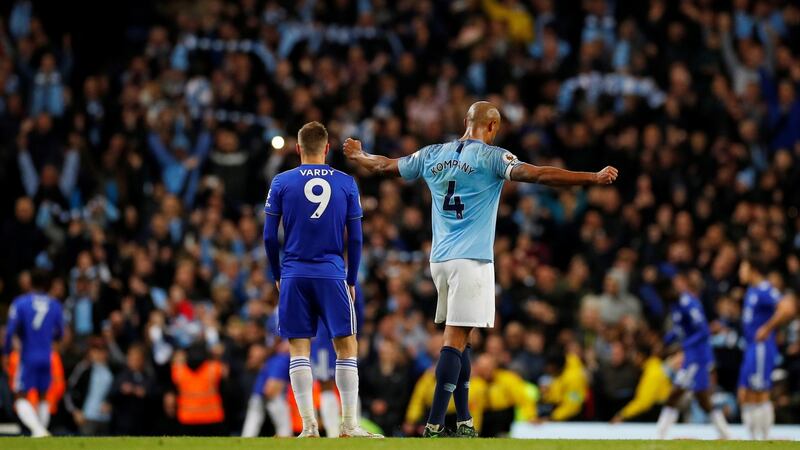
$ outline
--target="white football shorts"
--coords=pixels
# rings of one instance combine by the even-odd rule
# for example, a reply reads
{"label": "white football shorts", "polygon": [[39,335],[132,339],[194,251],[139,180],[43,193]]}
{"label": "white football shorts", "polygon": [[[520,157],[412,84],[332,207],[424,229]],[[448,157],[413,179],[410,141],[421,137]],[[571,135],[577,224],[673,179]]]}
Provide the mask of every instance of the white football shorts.
{"label": "white football shorts", "polygon": [[495,318],[495,281],[494,264],[490,262],[468,259],[455,259],[442,262],[430,263],[432,277],[438,293],[438,301],[434,323],[443,323],[447,325],[468,327],[489,328],[493,327]]}

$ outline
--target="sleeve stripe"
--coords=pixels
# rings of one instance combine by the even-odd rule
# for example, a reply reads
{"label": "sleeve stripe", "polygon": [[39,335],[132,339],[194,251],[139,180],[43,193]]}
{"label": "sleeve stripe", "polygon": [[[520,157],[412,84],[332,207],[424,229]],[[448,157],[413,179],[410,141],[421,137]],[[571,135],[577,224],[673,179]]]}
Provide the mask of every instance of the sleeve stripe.
{"label": "sleeve stripe", "polygon": [[513,168],[519,165],[514,163],[516,162],[512,162],[507,165],[505,170],[504,173],[504,178],[509,181],[511,181],[511,175]]}

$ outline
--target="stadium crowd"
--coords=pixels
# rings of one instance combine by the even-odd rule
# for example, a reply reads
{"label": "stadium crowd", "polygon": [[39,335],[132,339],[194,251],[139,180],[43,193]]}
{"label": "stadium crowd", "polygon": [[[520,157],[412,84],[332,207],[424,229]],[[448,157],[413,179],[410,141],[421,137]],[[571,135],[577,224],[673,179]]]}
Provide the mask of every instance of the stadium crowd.
{"label": "stadium crowd", "polygon": [[[653,286],[658,277],[679,275],[700,296],[711,323],[719,384],[713,400],[725,404],[729,420],[737,420],[735,393],[741,350],[739,325],[743,291],[735,274],[738,260],[756,247],[770,262],[770,280],[784,290],[800,290],[800,8],[794,1],[632,0],[291,1],[217,0],[162,2],[144,29],[126,29],[131,43],[113,63],[87,74],[67,31],[51,31],[40,18],[46,4],[16,0],[0,5],[0,209],[2,213],[0,305],[29,288],[32,268],[43,268],[55,275],[50,292],[63,302],[69,331],[57,348],[64,383],[53,394],[53,430],[86,434],[164,434],[182,430],[172,362],[186,360],[191,368],[213,360],[225,413],[216,434],[239,434],[251,386],[264,360],[276,350],[273,321],[276,293],[268,271],[261,235],[265,190],[274,174],[297,165],[294,134],[305,121],[321,120],[331,133],[330,165],[353,173],[339,150],[345,137],[360,137],[369,151],[393,157],[407,155],[425,145],[459,137],[467,107],[477,98],[499,105],[504,119],[498,144],[527,162],[595,171],[610,163],[622,174],[614,186],[559,190],[507,183],[501,200],[495,249],[498,321],[494,330],[474,336],[473,397],[484,434],[503,433],[515,413],[518,420],[649,420],[669,391],[669,374],[680,355],[665,356],[666,307]],[[432,390],[432,368],[442,336],[431,321],[436,298],[427,263],[430,244],[430,193],[422,184],[360,176],[365,238],[360,280],[365,306],[360,352],[363,414],[389,434],[417,434]],[[800,422],[800,321],[793,321],[778,337],[783,354],[773,394],[779,424]],[[707,421],[697,405],[686,405],[686,421]],[[0,392],[0,415],[13,416],[4,385]]]}

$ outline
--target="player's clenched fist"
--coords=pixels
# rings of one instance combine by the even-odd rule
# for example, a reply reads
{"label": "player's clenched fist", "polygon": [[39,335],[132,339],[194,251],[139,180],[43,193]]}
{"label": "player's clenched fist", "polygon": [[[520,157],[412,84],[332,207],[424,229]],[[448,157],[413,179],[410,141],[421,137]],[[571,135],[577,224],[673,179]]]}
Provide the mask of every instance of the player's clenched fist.
{"label": "player's clenched fist", "polygon": [[596,184],[606,185],[611,184],[617,179],[618,175],[618,170],[612,166],[608,166],[603,169],[595,174],[595,180]]}
{"label": "player's clenched fist", "polygon": [[352,158],[362,153],[362,146],[360,140],[355,140],[351,138],[347,138],[344,142],[343,147],[344,154],[349,158]]}

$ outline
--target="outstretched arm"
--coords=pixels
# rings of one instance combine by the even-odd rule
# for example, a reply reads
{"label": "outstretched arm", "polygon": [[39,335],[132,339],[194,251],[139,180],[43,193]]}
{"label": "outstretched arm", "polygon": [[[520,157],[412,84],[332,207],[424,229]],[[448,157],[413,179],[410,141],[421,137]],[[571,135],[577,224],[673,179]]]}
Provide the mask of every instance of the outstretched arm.
{"label": "outstretched arm", "polygon": [[618,171],[615,167],[608,166],[596,173],[590,172],[575,172],[555,167],[547,166],[536,166],[526,163],[522,163],[512,169],[510,177],[511,181],[516,181],[541,184],[551,186],[565,186],[599,184],[604,185],[613,183],[616,179],[618,175]]}
{"label": "outstretched arm", "polygon": [[399,177],[400,175],[397,159],[388,158],[380,155],[374,155],[366,153],[362,148],[360,141],[348,137],[343,144],[343,149],[346,156],[360,167],[371,173],[381,175]]}

